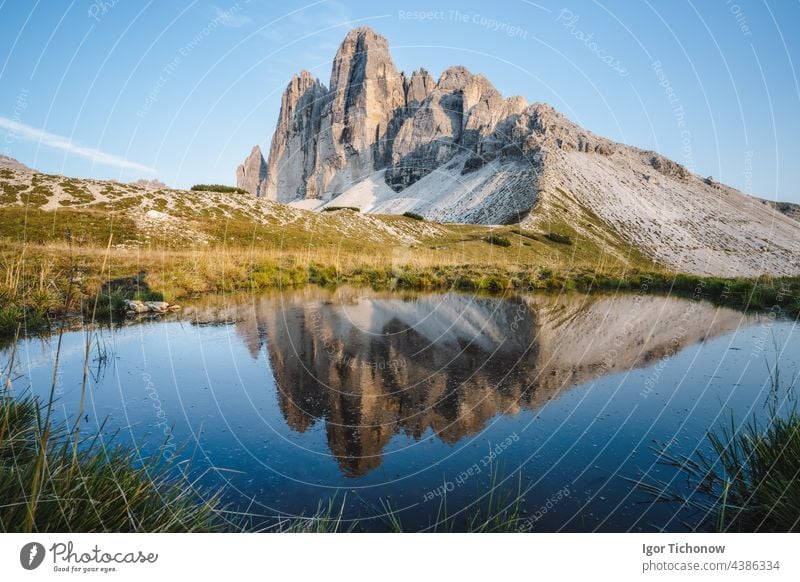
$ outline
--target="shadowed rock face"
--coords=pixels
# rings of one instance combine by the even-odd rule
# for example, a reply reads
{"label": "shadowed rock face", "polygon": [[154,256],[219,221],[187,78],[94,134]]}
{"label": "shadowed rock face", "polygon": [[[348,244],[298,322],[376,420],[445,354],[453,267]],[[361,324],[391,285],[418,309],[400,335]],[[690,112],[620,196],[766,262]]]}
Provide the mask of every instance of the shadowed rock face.
{"label": "shadowed rock face", "polygon": [[396,433],[418,439],[429,430],[450,444],[481,431],[495,415],[512,415],[523,409],[535,409],[570,388],[605,375],[652,364],[692,344],[736,328],[746,316],[703,303],[659,297],[631,295],[605,298],[535,296],[498,299],[452,294],[401,297],[360,290],[341,289],[329,295],[314,290],[256,303],[255,308],[222,315],[225,320],[238,319],[238,332],[255,358],[266,345],[278,392],[281,410],[289,426],[302,433],[317,422],[324,422],[330,449],[346,475],[360,476],[381,465],[382,450]]}

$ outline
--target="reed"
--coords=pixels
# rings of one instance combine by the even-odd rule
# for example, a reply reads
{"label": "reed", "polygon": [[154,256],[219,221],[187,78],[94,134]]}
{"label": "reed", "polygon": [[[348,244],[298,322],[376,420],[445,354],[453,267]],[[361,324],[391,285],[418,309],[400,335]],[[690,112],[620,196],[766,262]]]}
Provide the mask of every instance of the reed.
{"label": "reed", "polygon": [[223,523],[218,513],[219,501],[218,496],[203,497],[194,484],[183,477],[172,475],[169,467],[153,459],[140,462],[134,451],[121,446],[112,446],[96,437],[82,439],[65,427],[43,423],[41,407],[33,397],[11,398],[3,396],[0,406],[0,532],[171,532],[222,531]]}
{"label": "reed", "polygon": [[669,482],[660,481],[650,482],[634,481],[638,487],[659,501],[675,504],[695,511],[700,518],[693,528],[724,532],[800,532],[800,419],[794,394],[795,378],[782,386],[777,362],[769,374],[771,384],[765,404],[768,410],[767,419],[761,422],[754,417],[746,423],[737,423],[732,414],[725,425],[707,433],[712,454],[695,453],[691,456],[676,456],[661,452],[660,462],[674,467],[689,478],[690,494],[679,491]]}

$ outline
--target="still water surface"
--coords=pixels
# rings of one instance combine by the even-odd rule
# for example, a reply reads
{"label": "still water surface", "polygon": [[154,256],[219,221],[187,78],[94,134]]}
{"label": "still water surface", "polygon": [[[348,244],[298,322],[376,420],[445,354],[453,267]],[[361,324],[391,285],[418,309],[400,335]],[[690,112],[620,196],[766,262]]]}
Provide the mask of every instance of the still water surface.
{"label": "still water surface", "polygon": [[[492,481],[504,492],[523,492],[525,525],[532,531],[682,531],[698,522],[699,515],[654,502],[628,479],[671,480],[676,488],[686,490],[686,479],[658,461],[657,449],[678,455],[707,450],[705,431],[735,417],[762,416],[769,389],[767,362],[779,357],[785,378],[799,370],[800,343],[794,322],[763,315],[750,315],[692,300],[636,294],[611,296],[549,295],[496,298],[451,293],[418,295],[345,288],[334,290],[308,289],[267,295],[208,299],[164,320],[131,324],[94,333],[83,432],[102,430],[103,436],[179,463],[191,458],[191,472],[205,488],[223,487],[230,507],[255,515],[247,522],[256,529],[281,516],[310,515],[331,498],[345,506],[345,520],[359,520],[356,529],[382,530],[386,522],[378,517],[388,499],[406,530],[434,527],[445,489],[447,510],[454,523],[483,505]],[[46,399],[51,383],[56,342],[54,337],[25,339],[18,344],[15,392],[29,390]],[[73,330],[63,336],[56,416],[75,420],[80,394],[86,332]],[[7,363],[11,348],[5,348],[0,361]]]}

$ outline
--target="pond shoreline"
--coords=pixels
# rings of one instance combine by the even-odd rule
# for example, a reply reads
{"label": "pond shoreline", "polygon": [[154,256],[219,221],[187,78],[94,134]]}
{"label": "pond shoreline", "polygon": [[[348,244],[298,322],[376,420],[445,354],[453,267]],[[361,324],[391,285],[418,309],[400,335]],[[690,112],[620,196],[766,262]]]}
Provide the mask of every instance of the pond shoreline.
{"label": "pond shoreline", "polygon": [[[131,302],[151,304],[164,301],[165,296],[170,297],[169,305],[206,296],[243,292],[257,293],[275,290],[295,290],[311,285],[329,289],[341,286],[361,287],[386,291],[443,292],[449,291],[469,292],[499,297],[512,293],[581,293],[586,294],[614,292],[664,295],[709,301],[717,305],[754,313],[770,313],[777,317],[796,317],[800,312],[800,277],[765,277],[754,279],[710,277],[656,272],[634,272],[621,277],[542,270],[507,272],[476,268],[451,268],[420,271],[360,269],[345,273],[339,272],[334,268],[311,265],[307,268],[275,269],[267,280],[254,275],[249,280],[229,281],[216,289],[200,292],[173,289],[171,293],[150,289],[146,273],[106,281],[100,293],[89,295],[79,287],[62,281],[60,286],[67,288],[59,297],[30,295],[21,301],[10,300],[0,306],[0,338],[13,338],[19,327],[27,332],[50,331],[68,319],[81,316],[91,321],[106,322],[122,319],[131,309]],[[154,315],[163,310],[153,309]]]}

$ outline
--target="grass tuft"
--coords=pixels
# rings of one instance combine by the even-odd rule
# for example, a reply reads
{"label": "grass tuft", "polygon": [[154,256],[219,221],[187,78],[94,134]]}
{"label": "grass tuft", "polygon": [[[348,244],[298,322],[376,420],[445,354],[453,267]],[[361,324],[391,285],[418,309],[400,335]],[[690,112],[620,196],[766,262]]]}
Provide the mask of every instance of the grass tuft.
{"label": "grass tuft", "polygon": [[171,532],[222,531],[223,523],[218,516],[218,497],[201,498],[195,487],[184,478],[172,475],[170,467],[155,458],[140,464],[138,455],[124,447],[110,446],[98,438],[80,439],[65,427],[42,420],[42,412],[36,400],[30,397],[15,398],[2,394],[0,405],[0,532]]}
{"label": "grass tuft", "polygon": [[[769,372],[772,384],[766,404],[769,410],[768,419],[764,424],[754,419],[739,427],[731,414],[728,424],[708,433],[712,455],[696,453],[692,456],[673,456],[665,452],[661,452],[661,462],[675,467],[688,477],[693,492],[689,495],[681,494],[668,483],[634,481],[638,487],[660,501],[678,504],[697,511],[703,518],[699,527],[720,532],[800,532],[800,419],[794,395],[794,377],[785,391],[781,386],[777,365]],[[781,405],[792,402],[788,412],[780,414]]]}

